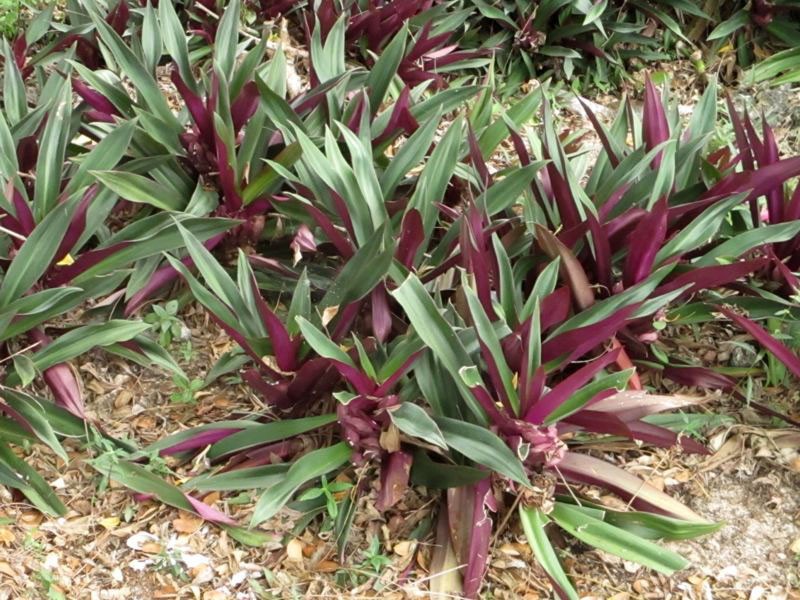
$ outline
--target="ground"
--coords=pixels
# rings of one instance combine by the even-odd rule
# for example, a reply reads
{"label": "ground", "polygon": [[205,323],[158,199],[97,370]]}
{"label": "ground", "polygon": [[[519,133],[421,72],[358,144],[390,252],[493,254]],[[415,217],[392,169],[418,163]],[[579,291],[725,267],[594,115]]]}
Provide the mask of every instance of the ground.
{"label": "ground", "polygon": [[[274,535],[274,541],[261,548],[242,547],[217,527],[155,502],[137,502],[127,490],[105,479],[87,464],[85,452],[73,445],[66,468],[52,455],[33,448],[29,459],[58,491],[70,510],[65,518],[49,519],[7,495],[0,496],[0,599],[45,598],[138,599],[177,598],[212,600],[227,598],[361,597],[410,598],[425,596],[431,535],[414,538],[415,532],[424,531],[438,498],[418,487],[387,515],[378,514],[369,495],[363,499],[345,557],[338,557],[330,532],[321,531],[319,520],[295,533],[290,532],[299,514],[286,510],[262,527]],[[692,567],[669,578],[565,540],[562,557],[585,598],[730,598],[767,599],[800,598],[800,433],[765,422],[757,413],[721,395],[713,395],[704,406],[703,411],[734,417],[704,432],[712,453],[708,456],[686,455],[674,450],[647,450],[630,443],[597,444],[594,450],[680,498],[708,519],[726,523],[719,532],[701,539],[670,544],[691,559]],[[144,444],[182,428],[263,409],[258,399],[233,382],[200,392],[196,405],[176,404],[169,399],[175,387],[163,372],[132,367],[97,351],[81,366],[90,412],[113,435],[130,437]],[[498,529],[483,598],[550,598],[549,584],[533,560],[515,518],[510,518]],[[189,307],[183,317],[191,332],[192,352],[172,348],[192,374],[200,376],[229,345],[227,338],[213,327],[202,312]],[[213,494],[205,499],[245,523],[252,506],[249,497]],[[713,340],[702,335],[694,339],[695,351],[715,361],[708,351]],[[786,389],[763,389],[761,397],[792,398]],[[673,331],[675,345],[690,346],[683,331]],[[172,465],[179,476],[186,475],[198,465]],[[597,500],[615,507],[621,501],[602,495]],[[509,506],[496,517],[503,524]]]}

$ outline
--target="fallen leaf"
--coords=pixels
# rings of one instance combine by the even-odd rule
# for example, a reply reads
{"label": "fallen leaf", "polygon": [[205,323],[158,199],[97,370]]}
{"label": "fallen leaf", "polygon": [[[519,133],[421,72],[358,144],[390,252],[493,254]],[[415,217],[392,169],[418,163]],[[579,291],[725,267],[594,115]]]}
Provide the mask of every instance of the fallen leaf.
{"label": "fallen leaf", "polygon": [[302,563],[303,559],[303,544],[298,538],[294,538],[290,540],[286,547],[287,555],[288,560]]}
{"label": "fallen leaf", "polygon": [[16,578],[17,574],[12,568],[9,563],[4,561],[0,561],[0,572],[7,576],[12,578]]}
{"label": "fallen leaf", "polygon": [[205,496],[202,501],[207,505],[212,505],[216,503],[221,497],[220,492],[212,492]]}
{"label": "fallen leaf", "polygon": [[203,523],[203,519],[199,517],[195,517],[188,515],[182,515],[182,516],[173,520],[172,523],[173,528],[179,533],[190,534],[194,533],[199,530]]}
{"label": "fallen leaf", "polygon": [[149,554],[157,554],[162,553],[163,547],[160,543],[154,542],[145,542],[140,549],[142,551]]}
{"label": "fallen leaf", "polygon": [[319,562],[316,566],[316,572],[329,573],[335,572],[341,567],[337,562],[329,560],[324,560]]}
{"label": "fallen leaf", "polygon": [[393,552],[399,556],[404,557],[408,555],[413,549],[416,545],[416,541],[402,541],[395,544],[393,548]]}
{"label": "fallen leaf", "polygon": [[5,527],[0,527],[0,544],[9,545],[15,542],[16,538],[13,532],[9,528]]}
{"label": "fallen leaf", "polygon": [[98,521],[101,526],[108,531],[112,530],[117,527],[120,523],[120,517],[107,517]]}
{"label": "fallen leaf", "polygon": [[36,526],[41,522],[43,517],[40,513],[30,512],[24,512],[20,515],[19,520],[23,525],[30,526]]}
{"label": "fallen leaf", "polygon": [[171,585],[167,585],[159,589],[154,592],[153,598],[172,598],[176,596],[177,589]]}

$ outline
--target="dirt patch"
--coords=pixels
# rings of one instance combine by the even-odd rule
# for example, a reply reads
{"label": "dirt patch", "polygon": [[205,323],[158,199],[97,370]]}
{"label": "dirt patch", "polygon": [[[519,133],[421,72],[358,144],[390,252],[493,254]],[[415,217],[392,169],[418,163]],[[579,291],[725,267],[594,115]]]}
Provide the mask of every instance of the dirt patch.
{"label": "dirt patch", "polygon": [[707,498],[695,500],[689,503],[710,520],[727,523],[721,530],[702,539],[678,544],[676,549],[690,559],[696,567],[697,574],[715,580],[717,592],[779,595],[786,594],[800,584],[800,520],[800,503],[797,498],[800,487],[800,476],[777,469],[762,461],[753,461],[730,472],[712,472],[707,474]]}

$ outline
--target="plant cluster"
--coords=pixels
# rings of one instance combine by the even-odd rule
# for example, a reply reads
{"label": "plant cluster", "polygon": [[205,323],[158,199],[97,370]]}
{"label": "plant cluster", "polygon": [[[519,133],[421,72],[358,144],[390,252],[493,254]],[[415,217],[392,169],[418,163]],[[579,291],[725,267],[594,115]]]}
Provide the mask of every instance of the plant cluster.
{"label": "plant cluster", "polygon": [[[135,491],[217,523],[243,544],[260,544],[267,538],[261,527],[288,505],[331,526],[343,557],[358,499],[372,493],[377,510],[391,512],[411,485],[439,491],[431,590],[478,597],[498,516],[514,509],[537,559],[562,597],[578,598],[549,538],[555,527],[588,544],[669,574],[687,562],[653,540],[690,538],[716,529],[690,509],[586,447],[607,436],[706,453],[700,442],[657,422],[656,413],[691,407],[698,398],[650,393],[662,381],[739,391],[742,371],[714,369],[666,355],[658,343],[665,325],[730,319],[764,347],[773,363],[800,377],[800,359],[780,338],[797,313],[795,297],[800,265],[800,157],[781,158],[771,129],[728,107],[736,139],[716,148],[717,91],[713,83],[685,122],[648,79],[641,116],[628,102],[607,125],[585,108],[603,148],[595,159],[581,149],[581,132],[558,132],[546,84],[503,105],[493,93],[494,72],[477,77],[463,71],[489,63],[488,46],[526,39],[547,24],[550,52],[585,32],[613,37],[657,4],[637,1],[610,25],[613,3],[543,2],[529,15],[527,3],[392,2],[343,7],[324,0],[306,15],[309,85],[300,95],[290,95],[286,50],[259,33],[251,14],[289,11],[289,3],[228,3],[223,13],[211,2],[118,4],[72,0],[55,35],[50,32],[51,9],[39,13],[16,43],[3,43],[4,69],[0,126],[1,338],[7,370],[0,394],[0,480],[49,514],[64,514],[63,503],[15,449],[40,441],[66,461],[63,439],[74,438],[90,447],[95,469]],[[174,401],[191,402],[203,386],[232,373],[261,398],[269,411],[180,431],[144,448],[106,435],[101,416],[86,410],[74,359],[95,348],[169,371],[178,386]],[[236,344],[202,380],[189,378],[167,350],[182,333],[177,300],[154,301],[182,288]],[[252,490],[256,499],[248,529],[200,500],[208,492]],[[452,32],[477,18],[499,21],[497,39],[465,49],[452,45]],[[200,453],[210,467],[177,486],[163,460],[187,461]],[[626,499],[631,511],[610,510],[589,500],[597,487]],[[377,573],[384,565],[376,545],[363,564]],[[363,65],[349,61],[355,51],[368,58]]]}

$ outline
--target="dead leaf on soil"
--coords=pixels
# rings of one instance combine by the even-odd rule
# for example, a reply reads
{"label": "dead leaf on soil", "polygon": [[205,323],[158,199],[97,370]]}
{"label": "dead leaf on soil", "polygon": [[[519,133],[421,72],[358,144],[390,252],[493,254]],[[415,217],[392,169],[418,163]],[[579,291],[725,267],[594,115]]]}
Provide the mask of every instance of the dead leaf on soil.
{"label": "dead leaf on soil", "polygon": [[191,534],[199,530],[203,523],[203,519],[199,517],[195,517],[187,514],[183,514],[178,518],[174,519],[172,522],[173,527],[178,533]]}
{"label": "dead leaf on soil", "polygon": [[12,578],[16,579],[17,574],[12,568],[9,563],[4,561],[0,561],[0,573]]}
{"label": "dead leaf on soil", "polygon": [[302,563],[303,559],[303,542],[296,538],[291,539],[286,547],[287,555],[288,560],[295,562]]}
{"label": "dead leaf on soil", "polygon": [[9,528],[5,527],[0,527],[0,544],[6,545],[10,545],[16,541],[16,537],[13,532]]}

